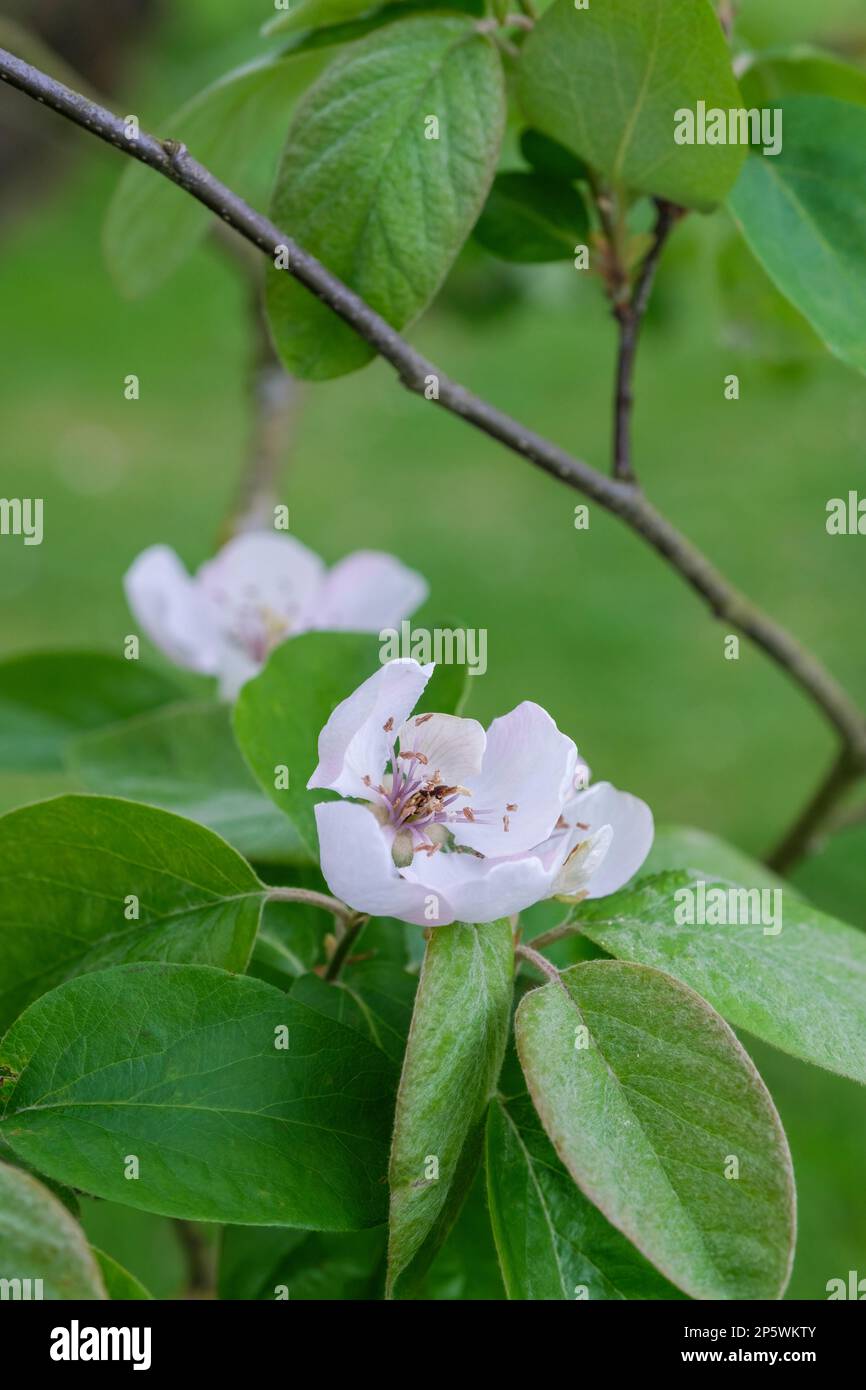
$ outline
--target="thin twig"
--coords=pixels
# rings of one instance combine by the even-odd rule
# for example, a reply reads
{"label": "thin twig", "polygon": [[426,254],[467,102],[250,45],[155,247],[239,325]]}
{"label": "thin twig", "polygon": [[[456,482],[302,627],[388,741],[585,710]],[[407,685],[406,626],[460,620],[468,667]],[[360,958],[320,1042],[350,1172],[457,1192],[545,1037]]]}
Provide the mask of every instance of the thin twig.
{"label": "thin twig", "polygon": [[649,301],[659,263],[672,228],[682,215],[682,209],[662,200],[657,200],[657,215],[652,244],[642,264],[633,293],[627,301],[614,302],[614,314],[619,326],[619,342],[614,413],[613,475],[628,484],[636,482],[631,454],[631,427],[633,404],[633,376],[642,323]]}
{"label": "thin twig", "polygon": [[237,495],[219,538],[221,544],[240,533],[273,528],[280,473],[287,456],[302,394],[301,383],[285,369],[274,348],[269,330],[263,302],[264,279],[262,258],[251,244],[221,222],[215,224],[215,240],[239,273],[246,288],[253,341],[248,387],[252,425],[247,452]]}
{"label": "thin twig", "polygon": [[214,1297],[214,1256],[203,1234],[194,1222],[184,1219],[176,1219],[173,1223],[184,1257],[186,1268],[186,1283],[183,1297],[189,1299],[204,1299]]}
{"label": "thin twig", "polygon": [[582,923],[566,921],[534,938],[532,943],[535,948],[539,948],[551,945],[569,936],[580,934],[582,927]]}
{"label": "thin twig", "polygon": [[530,963],[551,980],[562,985],[560,972],[555,966],[536,950],[529,946],[522,944],[516,947],[515,952],[516,957]]}
{"label": "thin twig", "polygon": [[327,981],[333,981],[337,979],[343,966],[351,955],[351,950],[368,919],[366,915],[354,913],[352,921],[346,925],[338,938],[333,952],[322,977]]}
{"label": "thin twig", "polygon": [[[120,118],[0,48],[0,78],[105,141],[156,170],[203,203],[269,257],[288,257],[287,272],[308,288],[396,370],[402,383],[414,393],[434,395],[436,403],[621,518],[665,559],[707,603],[715,615],[758,645],[808,694],[841,737],[846,756],[861,774],[866,768],[866,717],[826,668],[781,627],[734,589],[708,559],[657,511],[632,484],[606,476],[471,393],[439,371],[354,292],[266,218],[251,209],[174,141],[161,141],[144,132],[131,141]],[[431,380],[438,382],[438,394],[426,392]],[[821,813],[827,815],[827,803],[822,798]]]}
{"label": "thin twig", "polygon": [[331,914],[346,930],[354,924],[357,914],[343,902],[329,895],[314,890],[297,887],[275,886],[268,889],[266,899],[270,902],[287,902],[298,903],[318,908]]}
{"label": "thin twig", "polygon": [[859,780],[863,769],[852,759],[848,750],[843,748],[807,805],[786,834],[768,857],[768,865],[781,875],[789,874],[805,857],[819,849],[828,836],[840,828],[834,812],[839,803]]}

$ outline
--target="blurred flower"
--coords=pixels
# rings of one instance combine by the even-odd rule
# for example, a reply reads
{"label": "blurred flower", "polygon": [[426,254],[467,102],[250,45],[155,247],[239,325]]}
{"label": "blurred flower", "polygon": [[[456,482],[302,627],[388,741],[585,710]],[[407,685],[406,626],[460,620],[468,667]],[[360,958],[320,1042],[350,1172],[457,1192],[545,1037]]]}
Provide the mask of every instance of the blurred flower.
{"label": "blurred flower", "polygon": [[285,639],[310,630],[377,632],[406,618],[425,600],[429,589],[423,578],[389,555],[373,551],[355,551],[329,571],[318,556],[292,537],[264,531],[237,536],[191,577],[172,549],[156,544],[137,557],[124,578],[125,593],[134,615],[153,642],[179,666],[219,678],[221,695],[232,700],[244,683],[261,669],[272,649]]}
{"label": "blurred flower", "polygon": [[316,805],[322,871],[332,891],[358,912],[395,917],[418,925],[486,922],[510,915],[548,897],[603,897],[625,884],[643,863],[653,840],[652,813],[642,801],[603,782],[584,791],[587,770],[572,742],[541,707],[528,701],[492,723],[486,733],[475,720],[434,713],[410,717],[435,667],[401,659],[384,666],[335,709],[319,738],[319,763],[308,787],[331,789],[350,799]]}

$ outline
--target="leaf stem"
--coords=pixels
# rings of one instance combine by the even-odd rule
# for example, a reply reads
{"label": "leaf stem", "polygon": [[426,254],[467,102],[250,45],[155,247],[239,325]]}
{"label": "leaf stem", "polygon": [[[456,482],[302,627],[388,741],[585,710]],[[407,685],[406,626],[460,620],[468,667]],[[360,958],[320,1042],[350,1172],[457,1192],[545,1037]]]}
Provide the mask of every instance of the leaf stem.
{"label": "leaf stem", "polygon": [[299,887],[275,886],[268,889],[265,899],[270,902],[290,902],[299,903],[318,908],[330,913],[343,929],[347,930],[353,925],[358,914],[343,902],[329,895],[313,890]]}
{"label": "leaf stem", "polygon": [[529,946],[521,944],[516,947],[515,952],[516,957],[534,965],[539,971],[558,984],[562,984],[560,972],[555,966],[536,950]]}
{"label": "leaf stem", "polygon": [[582,923],[572,921],[566,921],[532,939],[535,948],[548,946],[568,937],[581,934],[582,928]]}

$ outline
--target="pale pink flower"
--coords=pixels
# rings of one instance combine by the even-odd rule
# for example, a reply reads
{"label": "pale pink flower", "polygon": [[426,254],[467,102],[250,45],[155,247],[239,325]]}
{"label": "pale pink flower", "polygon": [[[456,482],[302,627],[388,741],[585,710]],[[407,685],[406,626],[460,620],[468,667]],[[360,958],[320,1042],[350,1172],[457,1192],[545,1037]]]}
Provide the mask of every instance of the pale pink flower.
{"label": "pale pink flower", "polygon": [[267,531],[238,535],[191,577],[174,551],[160,544],[146,549],[133,563],[123,580],[129,605],[145,633],[179,666],[219,678],[222,696],[233,699],[245,681],[259,671],[273,648],[284,640],[310,630],[374,632],[397,625],[423,602],[429,589],[422,577],[388,554],[364,550],[349,555],[328,571],[320,557],[292,537]]}
{"label": "pale pink flower", "polygon": [[411,715],[434,669],[408,659],[386,664],[335,709],[319,737],[319,764],[307,786],[332,789],[348,799],[320,803],[316,808],[322,871],[333,893],[362,913],[394,917],[420,925],[442,925],[455,921],[483,923],[516,913],[548,897],[603,897],[625,884],[643,863],[653,840],[652,813],[642,801],[603,782],[584,791],[587,768],[578,758],[576,747],[539,705],[525,702],[484,729],[474,720],[436,713]]}

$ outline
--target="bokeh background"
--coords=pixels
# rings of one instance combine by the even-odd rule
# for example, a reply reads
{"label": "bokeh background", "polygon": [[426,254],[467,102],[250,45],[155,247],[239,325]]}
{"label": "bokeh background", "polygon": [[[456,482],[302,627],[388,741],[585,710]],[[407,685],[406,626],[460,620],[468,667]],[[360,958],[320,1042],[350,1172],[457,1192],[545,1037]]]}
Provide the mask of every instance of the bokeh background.
{"label": "bokeh background", "polygon": [[[390,549],[428,575],[438,611],[488,632],[489,672],[471,683],[469,712],[484,721],[527,697],[541,702],[576,740],[595,772],[645,797],[660,821],[699,825],[760,856],[798,811],[832,755],[834,741],[812,707],[763,656],[742,642],[739,662],[723,660],[723,632],[680,579],[629,531],[594,507],[588,532],[573,528],[578,495],[396,386],[391,370],[377,363],[352,377],[307,389],[281,483],[295,534],[332,562],[357,546]],[[143,546],[166,541],[193,567],[210,554],[236,495],[249,429],[245,381],[252,338],[244,287],[220,250],[208,244],[153,296],[133,303],[121,297],[102,264],[101,225],[123,161],[14,94],[3,93],[0,130],[0,494],[45,498],[45,542],[40,548],[0,543],[0,655],[48,647],[118,650],[131,625],[121,590],[121,574]],[[748,593],[795,632],[866,703],[863,612],[866,541],[825,534],[826,501],[865,485],[866,383],[812,345],[793,320],[767,334],[750,320],[760,292],[738,280],[726,214],[691,218],[679,229],[660,276],[637,375],[635,462],[648,495]],[[614,329],[599,290],[565,266],[515,272],[470,252],[459,264],[437,307],[412,332],[413,341],[451,374],[599,467],[608,457]],[[220,73],[263,50],[257,28],[273,11],[267,0],[125,0],[116,4],[4,0],[0,15],[35,21],[92,83],[165,136],[165,116]],[[790,1297],[823,1298],[828,1278],[866,1272],[866,1094],[853,1084],[792,1061],[746,1038],[782,1113],[794,1155],[800,1200],[800,1239]],[[754,47],[811,39],[866,64],[866,11],[861,0],[743,0],[737,33]],[[169,1222],[88,1202],[90,1235],[162,1296],[177,1291],[183,1264]],[[866,928],[866,827],[840,835],[795,875],[800,889],[826,910]],[[58,779],[0,777],[0,810],[62,789]],[[122,383],[129,372],[141,377],[141,400],[126,402]],[[724,400],[724,377],[739,374],[741,400]]]}

